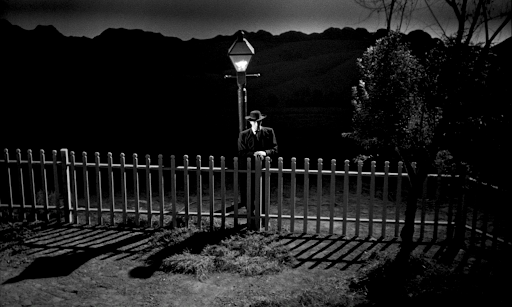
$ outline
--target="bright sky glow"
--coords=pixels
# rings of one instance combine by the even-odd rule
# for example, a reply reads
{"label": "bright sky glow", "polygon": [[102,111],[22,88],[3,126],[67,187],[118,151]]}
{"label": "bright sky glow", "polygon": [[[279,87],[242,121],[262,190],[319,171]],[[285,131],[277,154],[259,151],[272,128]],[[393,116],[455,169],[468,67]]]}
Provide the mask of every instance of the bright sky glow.
{"label": "bright sky glow", "polygon": [[[65,36],[84,36],[92,38],[109,28],[141,29],[187,40],[192,38],[201,39],[213,38],[218,35],[233,35],[238,29],[253,32],[263,30],[276,35],[289,31],[299,31],[307,34],[320,33],[331,27],[340,28],[348,27],[357,28],[365,28],[372,32],[385,26],[385,19],[383,15],[373,15],[369,17],[369,12],[359,6],[352,0],[281,0],[277,1],[259,0],[50,0],[3,0],[0,6],[1,17],[14,24],[29,30],[39,25],[53,25]],[[434,22],[427,9],[418,10],[415,17],[403,30],[407,32],[416,29],[422,29],[434,36],[440,32],[433,29]],[[457,24],[449,7],[440,4],[437,8],[441,24],[453,28]],[[501,39],[510,38],[512,26],[508,25],[503,32]],[[504,3],[511,0],[495,0]]]}

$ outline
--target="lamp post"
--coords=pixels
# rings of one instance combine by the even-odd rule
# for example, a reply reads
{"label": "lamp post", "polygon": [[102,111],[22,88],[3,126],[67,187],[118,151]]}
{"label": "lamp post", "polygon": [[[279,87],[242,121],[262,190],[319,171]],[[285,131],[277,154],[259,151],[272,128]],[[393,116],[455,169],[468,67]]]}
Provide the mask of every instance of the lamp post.
{"label": "lamp post", "polygon": [[246,71],[253,55],[255,54],[254,49],[244,36],[244,32],[240,30],[237,33],[237,38],[230,48],[229,47],[228,55],[236,71],[236,76],[228,75],[224,78],[234,78],[236,77],[238,86],[238,106],[239,128],[239,132],[243,131],[245,127],[245,117],[247,113],[247,92],[245,87],[246,83],[246,77],[259,77],[259,74],[246,74]]}

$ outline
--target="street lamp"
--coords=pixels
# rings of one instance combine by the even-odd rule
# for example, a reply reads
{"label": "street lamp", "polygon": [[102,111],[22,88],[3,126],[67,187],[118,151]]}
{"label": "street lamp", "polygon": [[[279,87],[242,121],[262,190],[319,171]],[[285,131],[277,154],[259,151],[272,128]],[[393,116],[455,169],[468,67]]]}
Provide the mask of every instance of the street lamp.
{"label": "street lamp", "polygon": [[[238,31],[236,40],[229,49],[228,55],[237,73],[236,75],[238,87],[238,106],[239,128],[239,132],[243,131],[245,126],[245,117],[247,113],[247,95],[245,86],[246,84],[246,77],[249,76],[259,77],[259,74],[253,74],[247,75],[246,71],[253,55],[255,54],[254,49],[250,43],[245,39],[243,31]],[[235,76],[226,75],[225,78],[234,78]]]}

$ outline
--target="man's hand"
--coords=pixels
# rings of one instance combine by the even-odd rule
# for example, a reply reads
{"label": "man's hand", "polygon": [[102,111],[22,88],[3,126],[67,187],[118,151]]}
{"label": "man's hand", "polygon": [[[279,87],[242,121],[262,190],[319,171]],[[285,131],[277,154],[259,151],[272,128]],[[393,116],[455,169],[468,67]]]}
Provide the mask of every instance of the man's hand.
{"label": "man's hand", "polygon": [[266,152],[264,151],[258,151],[254,153],[254,155],[255,157],[261,159],[259,160],[263,160],[266,155]]}

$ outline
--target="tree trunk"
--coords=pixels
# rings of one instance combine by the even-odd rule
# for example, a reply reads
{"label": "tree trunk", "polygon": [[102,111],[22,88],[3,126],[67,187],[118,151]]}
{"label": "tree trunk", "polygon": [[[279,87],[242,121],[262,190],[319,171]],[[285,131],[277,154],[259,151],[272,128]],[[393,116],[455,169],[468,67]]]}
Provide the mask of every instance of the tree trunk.
{"label": "tree trunk", "polygon": [[409,161],[404,161],[409,179],[410,189],[408,194],[405,215],[405,223],[401,231],[400,236],[402,240],[402,247],[406,253],[411,252],[415,225],[414,225],[417,208],[417,202],[421,195],[422,195],[423,183],[427,176],[427,167],[426,169],[427,162],[423,160],[419,164],[420,167],[416,170]]}

